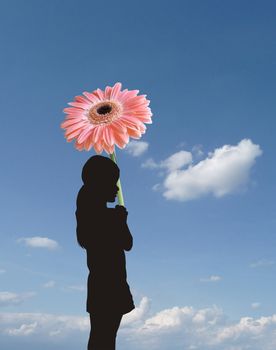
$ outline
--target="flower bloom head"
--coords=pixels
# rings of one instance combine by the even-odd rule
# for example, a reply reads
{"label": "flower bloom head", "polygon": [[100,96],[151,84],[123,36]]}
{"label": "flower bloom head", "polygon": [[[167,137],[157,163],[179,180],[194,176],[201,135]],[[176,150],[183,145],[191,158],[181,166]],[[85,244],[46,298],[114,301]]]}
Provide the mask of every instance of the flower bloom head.
{"label": "flower bloom head", "polygon": [[76,96],[74,102],[67,103],[72,107],[65,108],[64,111],[67,115],[61,126],[65,131],[65,136],[68,142],[75,140],[75,147],[79,150],[89,150],[93,147],[99,155],[104,149],[108,154],[113,154],[115,145],[123,149],[129,141],[129,138],[139,139],[145,133],[146,127],[144,123],[152,124],[151,118],[152,114],[149,105],[150,101],[146,99],[146,95],[138,95],[139,90],[121,90],[122,86],[121,83],[117,83],[112,87],[107,86],[104,91],[98,89],[90,93],[85,91],[82,96]]}

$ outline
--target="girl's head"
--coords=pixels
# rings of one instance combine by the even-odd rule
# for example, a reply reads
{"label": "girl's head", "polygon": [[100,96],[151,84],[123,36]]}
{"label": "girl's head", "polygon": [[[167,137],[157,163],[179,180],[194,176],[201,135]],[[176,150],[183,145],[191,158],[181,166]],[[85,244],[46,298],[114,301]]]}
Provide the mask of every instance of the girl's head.
{"label": "girl's head", "polygon": [[117,165],[109,158],[98,155],[90,157],[83,167],[82,172],[82,179],[85,187],[93,191],[93,199],[108,202],[114,202],[118,191],[117,183],[119,176],[120,171]]}

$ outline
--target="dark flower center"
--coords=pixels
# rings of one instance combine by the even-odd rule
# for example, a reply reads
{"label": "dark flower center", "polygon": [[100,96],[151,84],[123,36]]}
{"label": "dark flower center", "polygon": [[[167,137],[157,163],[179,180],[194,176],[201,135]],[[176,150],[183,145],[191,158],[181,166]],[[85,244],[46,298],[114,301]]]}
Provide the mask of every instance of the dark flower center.
{"label": "dark flower center", "polygon": [[89,110],[88,117],[92,124],[98,125],[109,124],[114,120],[118,119],[121,116],[122,112],[122,108],[120,104],[116,101],[102,101],[98,103],[92,106],[93,107]]}
{"label": "dark flower center", "polygon": [[100,115],[104,115],[110,113],[112,110],[112,106],[108,105],[103,105],[97,109],[97,113]]}

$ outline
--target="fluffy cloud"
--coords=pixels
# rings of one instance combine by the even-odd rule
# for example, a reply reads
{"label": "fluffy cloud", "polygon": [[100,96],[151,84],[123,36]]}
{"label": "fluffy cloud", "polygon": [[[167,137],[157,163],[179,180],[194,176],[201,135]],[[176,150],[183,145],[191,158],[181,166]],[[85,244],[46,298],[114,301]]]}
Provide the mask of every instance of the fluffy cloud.
{"label": "fluffy cloud", "polygon": [[173,349],[179,349],[242,350],[271,350],[275,348],[276,340],[276,315],[258,318],[246,317],[242,317],[239,321],[233,322],[229,321],[221,309],[215,306],[203,309],[196,309],[187,306],[185,307],[174,307],[170,309],[163,310],[155,315],[146,319],[138,326],[134,327],[130,330],[122,329],[122,332],[128,341],[126,348],[135,350],[142,349],[162,350]]}
{"label": "fluffy cloud", "polygon": [[2,313],[0,316],[0,328],[3,334],[7,334],[11,336],[19,336],[21,335],[28,336],[32,335],[37,336],[48,337],[60,335],[61,336],[70,336],[71,333],[76,331],[79,332],[88,331],[90,324],[88,317],[75,316],[63,315],[58,315],[39,313]]}
{"label": "fluffy cloud", "polygon": [[207,157],[196,164],[192,164],[192,155],[190,152],[182,151],[176,153],[165,160],[157,163],[151,158],[142,164],[142,167],[154,169],[163,167],[167,169],[163,184],[154,188],[162,191],[165,198],[169,200],[187,201],[199,198],[210,194],[218,198],[237,191],[244,188],[249,180],[250,171],[256,160],[262,153],[260,146],[255,144],[250,139],[244,139],[236,145],[225,145],[209,153]]}
{"label": "fluffy cloud", "polygon": [[4,292],[0,292],[0,306],[7,306],[19,304],[26,300],[27,299],[34,296],[36,294],[33,292],[24,293],[20,294],[6,291],[2,291]]}
{"label": "fluffy cloud", "polygon": [[147,142],[143,141],[130,141],[125,148],[126,152],[132,155],[132,156],[137,157],[141,155],[146,152],[149,146],[149,145]]}
{"label": "fluffy cloud", "polygon": [[46,248],[50,250],[54,250],[58,248],[59,245],[58,244],[55,240],[50,239],[46,237],[34,236],[36,237],[24,237],[17,240],[17,242],[24,242],[26,246],[34,248]]}
{"label": "fluffy cloud", "polygon": [[176,171],[186,165],[190,164],[192,161],[192,154],[189,152],[182,150],[172,155],[160,163],[160,167],[165,168],[170,172]]}
{"label": "fluffy cloud", "polygon": [[170,172],[174,171],[181,168],[186,165],[190,164],[192,161],[192,153],[182,150],[180,151],[175,153],[166,159],[158,163],[155,162],[152,158],[148,158],[145,162],[142,163],[142,167],[145,168],[154,169],[159,168],[163,168]]}
{"label": "fluffy cloud", "polygon": [[228,145],[215,149],[215,151],[209,154],[207,158],[194,165],[189,166],[187,169],[182,170],[178,169],[169,173],[164,182],[164,186],[165,190],[163,194],[167,199],[173,199],[181,201],[185,201],[198,198],[207,194],[211,194],[217,197],[221,197],[225,195],[236,191],[244,186],[248,182],[250,170],[254,164],[256,158],[263,153],[258,145],[253,144],[251,140],[244,139],[235,146]]}
{"label": "fluffy cloud", "polygon": [[[190,306],[179,307],[177,306],[160,311],[152,315],[148,298],[143,298],[137,308],[124,316],[118,335],[118,345],[121,349],[142,350],[150,349],[155,350],[200,349],[211,350],[274,350],[276,345],[276,315],[255,318],[251,317],[242,317],[236,321],[230,321],[221,309],[216,306],[201,309],[197,309]],[[0,335],[7,336],[11,339],[21,337],[37,340],[46,339],[49,344],[57,338],[65,344],[69,344],[74,338],[83,341],[87,339],[90,326],[88,317],[34,313],[2,313],[0,317]]]}
{"label": "fluffy cloud", "polygon": [[132,326],[138,322],[139,323],[141,323],[141,321],[145,320],[146,316],[147,316],[150,309],[150,303],[148,298],[147,297],[143,297],[141,301],[139,306],[138,306],[131,312],[123,316],[122,323],[121,322],[122,327],[127,326]]}
{"label": "fluffy cloud", "polygon": [[8,335],[21,336],[27,336],[35,332],[35,330],[37,327],[38,323],[36,322],[29,324],[23,324],[18,328],[12,328],[8,329],[5,331]]}

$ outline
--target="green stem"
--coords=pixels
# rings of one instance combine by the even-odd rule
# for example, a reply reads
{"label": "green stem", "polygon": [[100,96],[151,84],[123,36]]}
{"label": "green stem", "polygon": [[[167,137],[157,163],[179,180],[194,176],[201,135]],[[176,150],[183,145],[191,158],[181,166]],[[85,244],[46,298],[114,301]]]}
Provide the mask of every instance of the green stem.
{"label": "green stem", "polygon": [[[119,189],[119,190],[117,194],[119,206],[120,205],[124,206],[124,200],[122,190],[121,181],[120,183],[120,179],[119,177],[117,184],[117,185]],[[116,164],[117,164],[115,152],[115,148],[114,151],[111,155],[110,153],[110,157],[114,162]]]}

